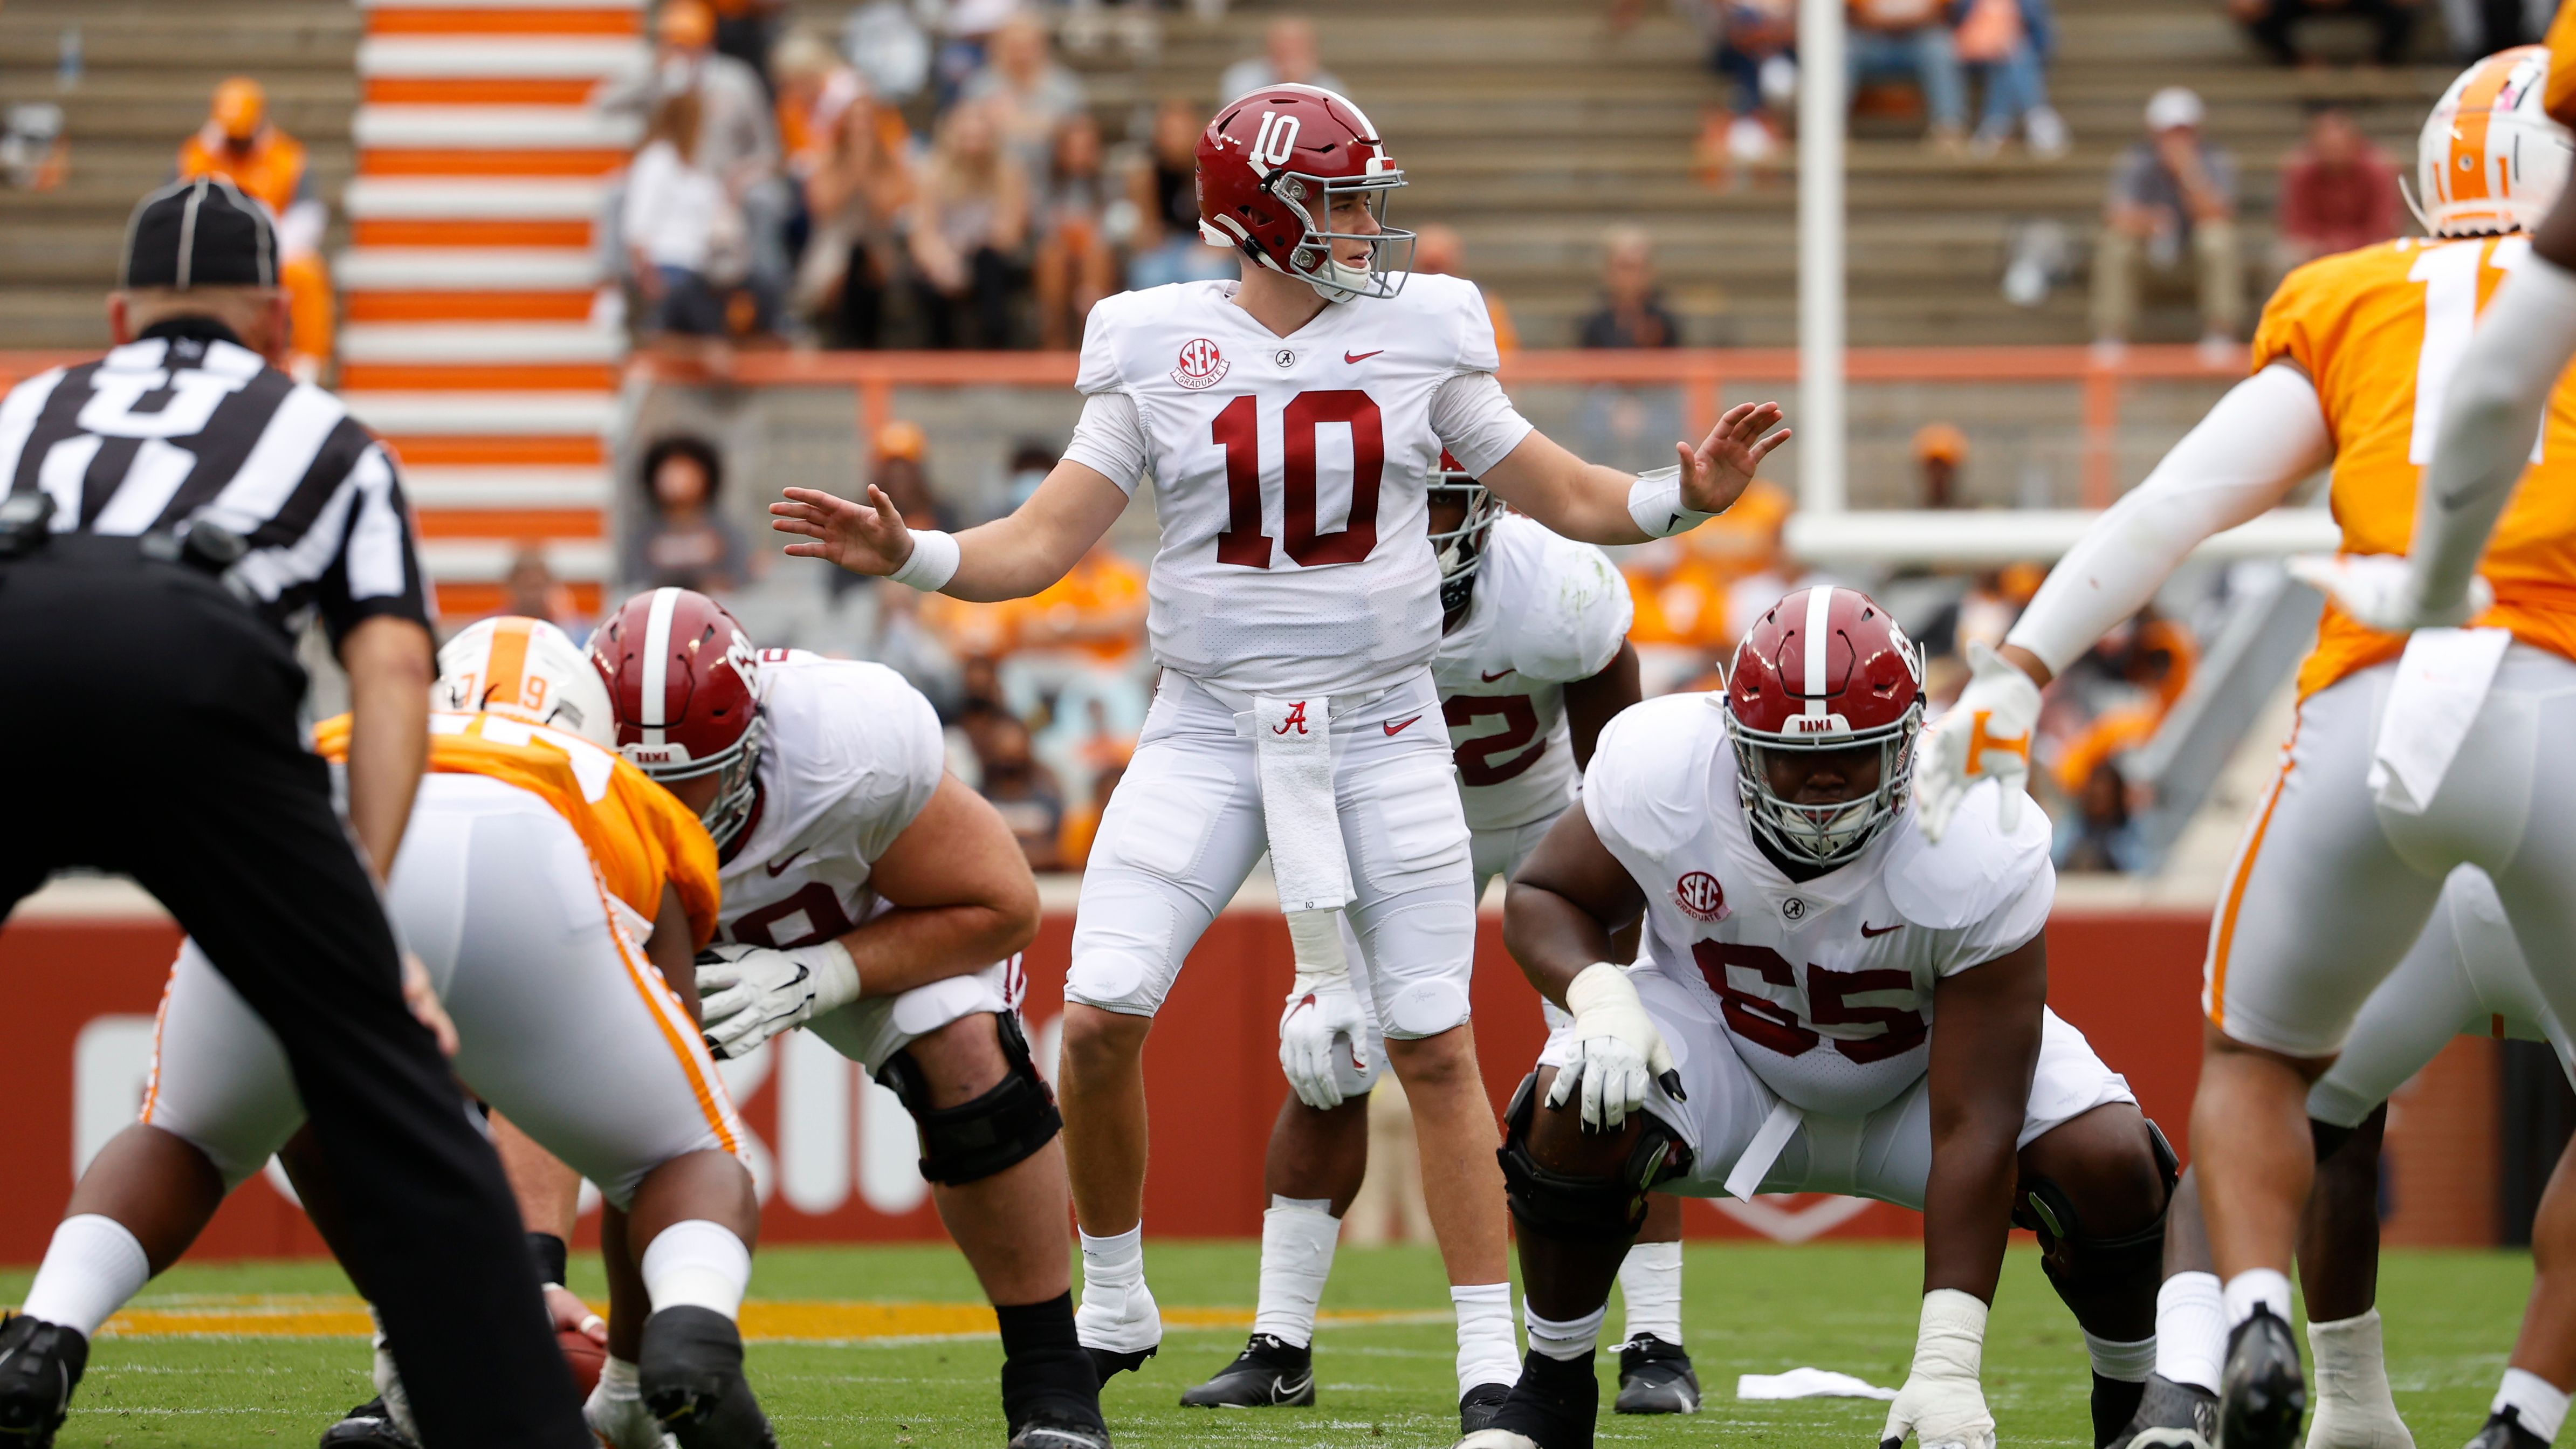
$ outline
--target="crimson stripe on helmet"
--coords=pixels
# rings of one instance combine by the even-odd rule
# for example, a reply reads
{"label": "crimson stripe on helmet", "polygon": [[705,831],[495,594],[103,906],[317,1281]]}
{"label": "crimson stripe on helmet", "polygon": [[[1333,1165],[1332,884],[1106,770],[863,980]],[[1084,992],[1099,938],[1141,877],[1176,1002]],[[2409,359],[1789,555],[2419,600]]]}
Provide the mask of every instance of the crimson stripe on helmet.
{"label": "crimson stripe on helmet", "polygon": [[682,590],[671,586],[655,590],[650,604],[642,648],[644,670],[638,721],[646,744],[665,744],[663,729],[668,723],[666,697],[673,617]]}
{"label": "crimson stripe on helmet", "polygon": [[1834,590],[1830,584],[1810,588],[1803,633],[1803,675],[1800,692],[1804,697],[1803,715],[1820,718],[1829,713],[1825,679],[1829,618]]}

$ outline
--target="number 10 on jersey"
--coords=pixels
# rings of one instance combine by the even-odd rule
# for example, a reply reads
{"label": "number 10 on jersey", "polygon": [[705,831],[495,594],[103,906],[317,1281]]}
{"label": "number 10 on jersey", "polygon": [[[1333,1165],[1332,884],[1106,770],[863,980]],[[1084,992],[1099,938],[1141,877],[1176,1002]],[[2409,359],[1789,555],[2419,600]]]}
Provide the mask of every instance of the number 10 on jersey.
{"label": "number 10 on jersey", "polygon": [[[1385,452],[1381,413],[1376,402],[1360,390],[1317,390],[1298,393],[1283,409],[1282,521],[1285,553],[1299,566],[1356,563],[1368,557],[1377,541],[1377,515]],[[1258,405],[1254,395],[1242,395],[1229,402],[1211,422],[1211,439],[1225,453],[1229,508],[1228,527],[1218,535],[1218,562],[1267,570],[1271,565],[1274,540],[1265,533]],[[1347,520],[1343,529],[1318,533],[1317,434],[1327,424],[1343,424],[1349,428],[1351,467]]]}

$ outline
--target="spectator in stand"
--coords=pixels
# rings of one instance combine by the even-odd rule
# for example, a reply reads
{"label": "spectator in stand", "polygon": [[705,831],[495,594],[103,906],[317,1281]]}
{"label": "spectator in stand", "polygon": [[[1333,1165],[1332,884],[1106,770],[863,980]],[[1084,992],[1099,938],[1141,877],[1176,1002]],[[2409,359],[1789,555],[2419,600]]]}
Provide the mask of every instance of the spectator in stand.
{"label": "spectator in stand", "polygon": [[982,774],[980,792],[994,806],[1017,839],[1032,871],[1049,872],[1061,869],[1060,844],[1065,817],[1062,793],[1051,773],[1033,757],[1028,726],[1016,716],[1005,713],[992,717],[986,727],[973,732]]}
{"label": "spectator in stand", "polygon": [[1953,40],[1959,59],[1976,72],[1984,88],[1982,117],[1970,144],[1970,153],[1985,159],[1997,155],[2018,126],[2024,132],[2031,154],[2041,159],[2059,159],[2071,146],[2063,118],[2047,102],[2045,65],[2054,43],[2053,23],[2045,0],[1967,0]]}
{"label": "spectator in stand", "polygon": [[1964,81],[1945,12],[1945,0],[1848,0],[1847,75],[1855,99],[1863,79],[1892,75],[1911,77],[1921,90],[1927,118],[1926,144],[1936,149],[1954,152],[1964,150],[1966,105]]}
{"label": "spectator in stand", "polygon": [[319,249],[329,222],[328,206],[313,190],[305,147],[269,119],[264,89],[253,79],[236,76],[220,83],[214,93],[208,121],[179,147],[175,179],[221,174],[268,210],[278,239],[278,282],[289,298],[290,350],[287,369],[301,381],[313,381],[330,359],[334,348],[335,317],[331,283]]}
{"label": "spectator in stand", "polygon": [[[1758,164],[1773,158],[1785,128],[1776,112],[1794,98],[1796,78],[1796,0],[1716,0],[1708,10],[1714,32],[1708,64],[1727,83],[1726,119],[1703,160],[1705,169],[1716,170],[1720,155],[1729,163]],[[1722,179],[1713,174],[1707,178],[1715,185]]]}
{"label": "spectator in stand", "polygon": [[[1440,222],[1419,227],[1413,265],[1415,272],[1466,278],[1463,238],[1455,228]],[[1518,350],[1519,340],[1505,304],[1495,293],[1480,288],[1495,334],[1498,351],[1506,357]]]}
{"label": "spectator in stand", "polygon": [[2093,266],[2093,317],[2097,352],[2115,356],[2134,330],[2146,275],[2191,276],[2197,284],[2204,354],[2217,361],[2233,356],[2244,307],[2240,239],[2234,220],[2236,167],[2230,154],[2201,137],[2204,108],[2196,93],[2178,86],[2158,91],[2145,108],[2145,138],[2131,145],[2115,164]]}
{"label": "spectator in stand", "polygon": [[712,0],[714,15],[712,48],[718,53],[740,61],[768,82],[773,80],[770,68],[780,13],[786,8],[785,0]]}
{"label": "spectator in stand", "polygon": [[1958,473],[1968,453],[1968,442],[1962,430],[1949,422],[1938,421],[1923,425],[1912,438],[1911,450],[1922,484],[1922,507],[1940,510],[1966,506],[1958,491]]}
{"label": "spectator in stand", "polygon": [[564,630],[578,644],[586,641],[591,624],[582,614],[571,587],[554,575],[543,546],[529,542],[518,547],[503,578],[499,614],[542,619]]}
{"label": "spectator in stand", "polygon": [[718,176],[699,162],[702,135],[700,93],[692,88],[662,99],[655,109],[642,146],[627,170],[620,231],[629,252],[631,276],[647,307],[643,332],[723,373],[729,366],[726,286],[742,277],[742,219]]}
{"label": "spectator in stand", "polygon": [[974,343],[991,350],[1013,346],[1014,313],[1030,219],[1028,178],[1002,140],[988,107],[961,103],[940,121],[927,175],[910,212],[909,235],[915,293],[932,348],[958,348],[966,338],[959,313],[971,317]]}
{"label": "spectator in stand", "polygon": [[1023,10],[1022,0],[917,0],[917,13],[936,16],[940,41],[934,65],[935,98],[941,112],[957,103],[966,85],[986,66],[994,36]]}
{"label": "spectator in stand", "polygon": [[2371,63],[2387,67],[2404,61],[2420,11],[2420,0],[2228,0],[2229,12],[2274,62],[2284,66],[2315,66],[2323,63],[2320,57],[2300,45],[2295,34],[2300,21],[2311,17],[2352,16],[2368,19],[2377,33]]}
{"label": "spectator in stand", "polygon": [[1601,304],[1579,324],[1579,346],[1596,349],[1677,347],[1681,344],[1681,325],[1665,304],[1657,281],[1652,241],[1641,228],[1619,225],[1605,234]]}
{"label": "spectator in stand", "polygon": [[895,419],[880,427],[873,441],[874,463],[870,481],[886,493],[911,529],[946,529],[953,523],[933,490],[926,465],[927,432],[911,420]]}
{"label": "spectator in stand", "polygon": [[2280,264],[2284,271],[2319,257],[2356,249],[2400,234],[2401,201],[2396,164],[2361,132],[2347,110],[2326,106],[2311,116],[2304,145],[2285,162],[2279,196],[2276,230]]}
{"label": "spectator in stand", "polygon": [[790,280],[785,231],[795,204],[784,177],[773,101],[757,68],[714,47],[715,17],[704,0],[668,0],[657,17],[655,61],[648,70],[608,80],[592,94],[595,106],[651,118],[665,99],[687,91],[698,95],[699,126],[690,159],[720,180],[739,219],[741,266],[763,324],[774,315]]}
{"label": "spectator in stand", "polygon": [[1221,75],[1218,87],[1220,104],[1258,88],[1276,84],[1303,84],[1347,94],[1340,79],[1323,66],[1316,31],[1312,21],[1303,15],[1292,14],[1275,17],[1265,29],[1263,54],[1233,62]]}
{"label": "spectator in stand", "polygon": [[1081,82],[1053,56],[1051,40],[1042,21],[1023,10],[992,33],[984,67],[967,80],[960,94],[960,103],[983,106],[1025,175],[1044,176],[1062,126],[1075,115],[1086,113],[1087,103]]}
{"label": "spectator in stand", "polygon": [[1129,172],[1130,200],[1140,220],[1128,267],[1127,287],[1138,289],[1175,282],[1235,277],[1234,250],[1206,245],[1199,232],[1195,148],[1206,122],[1203,106],[1187,97],[1166,97],[1155,110],[1145,154]]}
{"label": "spectator in stand", "polygon": [[808,180],[828,163],[838,122],[850,107],[867,99],[867,87],[858,73],[825,40],[800,30],[781,39],[772,54],[770,68],[776,94],[774,116],[786,172],[800,184]]}
{"label": "spectator in stand", "polygon": [[1118,268],[1110,231],[1113,197],[1104,167],[1104,149],[1098,127],[1088,112],[1077,111],[1059,125],[1044,176],[1033,277],[1040,348],[1060,350],[1078,343],[1091,306],[1117,289]]}
{"label": "spectator in stand", "polygon": [[818,319],[832,346],[872,348],[880,344],[886,290],[901,268],[899,224],[914,195],[914,181],[905,153],[910,137],[898,111],[873,100],[858,77],[820,42],[801,34],[782,44],[779,54],[781,133],[791,136],[791,165],[801,182],[809,229],[793,296],[798,313]]}
{"label": "spectator in stand", "polygon": [[676,586],[720,595],[738,588],[746,578],[747,553],[741,536],[715,509],[723,483],[723,466],[717,450],[706,439],[690,434],[671,434],[655,440],[646,451],[640,472],[648,521],[631,535],[624,566],[625,580],[631,590]]}
{"label": "spectator in stand", "polygon": [[2053,852],[2058,870],[2090,873],[2134,871],[2147,865],[2143,838],[2130,812],[2127,783],[2112,759],[2092,760],[2075,795],[2077,809],[2057,824]]}

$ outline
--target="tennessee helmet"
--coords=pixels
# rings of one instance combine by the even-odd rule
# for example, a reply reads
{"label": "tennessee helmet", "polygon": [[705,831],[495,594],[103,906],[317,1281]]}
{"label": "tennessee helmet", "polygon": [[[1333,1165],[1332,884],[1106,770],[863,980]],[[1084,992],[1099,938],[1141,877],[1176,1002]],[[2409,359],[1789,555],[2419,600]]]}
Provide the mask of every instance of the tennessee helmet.
{"label": "tennessee helmet", "polygon": [[438,653],[439,675],[432,688],[432,707],[439,710],[495,713],[574,734],[610,749],[616,748],[614,716],[606,688],[582,649],[556,626],[533,617],[505,616],[476,622],[449,641]]}
{"label": "tennessee helmet", "polygon": [[[1256,89],[1226,104],[1206,128],[1196,150],[1201,235],[1210,245],[1237,248],[1251,264],[1304,279],[1329,302],[1396,295],[1410,270],[1416,234],[1382,227],[1387,197],[1406,182],[1366,115],[1340,94],[1314,86],[1283,84]],[[1333,231],[1333,200],[1354,195],[1364,198],[1382,228],[1372,234]],[[1333,254],[1336,241],[1370,242],[1366,265],[1346,266]]]}
{"label": "tennessee helmet", "polygon": [[590,655],[615,710],[615,747],[647,776],[666,784],[717,773],[722,778],[715,796],[700,817],[719,847],[728,845],[749,821],[757,799],[756,768],[766,726],[759,707],[760,675],[757,652],[730,613],[704,593],[665,587],[631,597],[595,632]]}
{"label": "tennessee helmet", "polygon": [[[1922,655],[1884,608],[1858,590],[1822,585],[1792,591],[1758,619],[1740,642],[1726,684],[1731,739],[1737,754],[1739,801],[1755,833],[1793,860],[1831,866],[1853,859],[1893,822],[1909,796],[1911,751],[1924,714]],[[1768,769],[1774,754],[1837,751],[1875,745],[1880,756],[1876,787],[1856,799],[1819,803],[1796,803],[1775,790]]]}
{"label": "tennessee helmet", "polygon": [[2549,58],[2544,46],[2528,45],[2501,50],[2474,63],[2452,82],[2427,118],[2419,138],[2417,173],[2419,196],[2409,198],[2428,233],[2439,238],[2495,235],[2534,230],[2559,196],[2570,170],[2570,134],[2544,111]]}
{"label": "tennessee helmet", "polygon": [[1428,481],[1427,496],[1431,503],[1451,502],[1463,504],[1462,520],[1455,529],[1432,531],[1429,536],[1440,568],[1443,614],[1463,609],[1471,597],[1474,581],[1484,561],[1486,543],[1491,530],[1504,511],[1504,504],[1478,480],[1467,473],[1445,449]]}

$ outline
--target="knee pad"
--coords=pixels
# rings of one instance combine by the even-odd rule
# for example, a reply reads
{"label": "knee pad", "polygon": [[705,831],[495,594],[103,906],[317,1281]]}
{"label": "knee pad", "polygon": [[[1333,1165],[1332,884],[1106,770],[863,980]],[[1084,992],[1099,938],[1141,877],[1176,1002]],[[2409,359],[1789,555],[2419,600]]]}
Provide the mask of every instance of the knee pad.
{"label": "knee pad", "polygon": [[1641,1114],[1645,1126],[1631,1152],[1612,1176],[1598,1177],[1561,1173],[1538,1163],[1526,1144],[1536,1105],[1535,1073],[1522,1081],[1507,1111],[1505,1142],[1498,1152],[1512,1215],[1524,1231],[1566,1242],[1624,1245],[1635,1237],[1647,1214],[1646,1194],[1654,1185],[1686,1173],[1691,1161],[1690,1150],[1669,1125],[1651,1114]]}
{"label": "knee pad", "polygon": [[986,1092],[954,1107],[930,1109],[929,1084],[908,1050],[895,1052],[877,1073],[878,1080],[893,1090],[915,1122],[921,1150],[919,1168],[925,1181],[957,1187],[993,1176],[1032,1156],[1060,1133],[1063,1122],[1051,1090],[1036,1070],[1016,1013],[995,1013],[999,1038],[1008,1066],[1004,1080]]}
{"label": "knee pad", "polygon": [[2043,1258],[2043,1266],[2053,1279],[2062,1271],[2094,1278],[2118,1278],[2141,1273],[2150,1281],[2161,1279],[2163,1240],[2180,1171],[2179,1157],[2153,1119],[2146,1119],[2151,1148],[2163,1186],[2164,1201],[2150,1223],[2127,1233],[2099,1235],[2086,1230],[2071,1196],[2051,1179],[2035,1176],[2024,1179],[2022,1200],[2014,1205],[2012,1224],[2041,1234],[2044,1247],[2062,1249]]}

